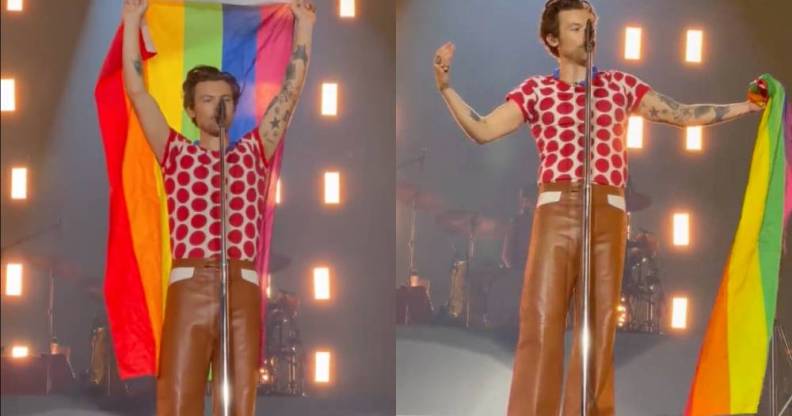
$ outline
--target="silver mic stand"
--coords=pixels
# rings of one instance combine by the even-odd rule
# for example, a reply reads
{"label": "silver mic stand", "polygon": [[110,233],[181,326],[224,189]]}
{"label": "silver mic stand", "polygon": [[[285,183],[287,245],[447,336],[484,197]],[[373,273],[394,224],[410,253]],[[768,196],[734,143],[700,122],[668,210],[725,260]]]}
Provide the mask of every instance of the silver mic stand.
{"label": "silver mic stand", "polygon": [[581,346],[582,373],[581,382],[581,416],[587,415],[589,397],[588,396],[589,385],[591,333],[590,326],[590,300],[591,226],[592,205],[591,148],[591,135],[592,83],[593,79],[592,58],[594,46],[594,35],[592,22],[589,18],[586,25],[585,38],[585,48],[587,53],[585,95],[586,93],[585,108],[584,153],[585,157],[584,162],[583,209],[582,234],[581,272],[582,282],[582,321],[580,338]]}
{"label": "silver mic stand", "polygon": [[[216,120],[219,127],[220,169],[220,197],[221,205],[220,209],[221,223],[221,238],[220,271],[221,271],[219,324],[221,329],[220,340],[221,372],[219,375],[221,382],[222,414],[226,416],[230,416],[231,392],[231,385],[229,365],[230,355],[229,349],[230,345],[229,337],[230,333],[229,316],[229,283],[227,249],[227,220],[226,209],[227,205],[226,180],[226,168],[225,163],[227,134],[226,127],[226,114],[225,101],[221,99],[217,109]],[[218,400],[215,396],[212,400]]]}

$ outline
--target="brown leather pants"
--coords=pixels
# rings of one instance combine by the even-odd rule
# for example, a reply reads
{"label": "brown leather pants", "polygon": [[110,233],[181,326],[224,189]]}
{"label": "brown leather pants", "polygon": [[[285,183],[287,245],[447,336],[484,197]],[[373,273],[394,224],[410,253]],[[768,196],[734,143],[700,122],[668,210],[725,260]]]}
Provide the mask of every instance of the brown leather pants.
{"label": "brown leather pants", "polygon": [[[535,212],[520,304],[520,332],[515,358],[508,410],[508,416],[557,416],[562,407],[563,361],[566,315],[580,276],[582,189],[581,184],[560,183],[541,185]],[[626,237],[626,219],[622,189],[608,186],[593,185],[591,279],[591,331],[592,335],[589,416],[614,415],[614,383],[613,352]],[[568,363],[562,416],[581,415],[580,402],[581,366],[579,348],[580,296],[574,296],[575,313],[574,346]]]}
{"label": "brown leather pants", "polygon": [[[204,416],[204,401],[210,362],[213,376],[220,373],[219,291],[221,276],[218,259],[174,259],[167,296],[160,352],[159,371],[157,382],[157,414],[161,416],[181,415]],[[247,261],[230,260],[229,265],[230,379],[232,383],[231,415],[253,415],[255,406],[260,338],[260,308],[261,296],[259,287],[254,281],[254,265]],[[219,377],[213,377],[213,414],[221,415],[221,402]]]}

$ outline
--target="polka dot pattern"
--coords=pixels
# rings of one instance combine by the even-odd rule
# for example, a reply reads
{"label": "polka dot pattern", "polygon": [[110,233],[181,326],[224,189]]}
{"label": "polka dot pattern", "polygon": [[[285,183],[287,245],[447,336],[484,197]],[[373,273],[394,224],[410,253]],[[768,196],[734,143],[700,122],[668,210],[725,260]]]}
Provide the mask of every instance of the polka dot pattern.
{"label": "polka dot pattern", "polygon": [[[206,258],[219,255],[221,230],[220,215],[220,183],[219,152],[204,149],[173,130],[166,146],[164,161],[162,165],[169,217],[171,247],[173,258]],[[269,169],[264,159],[263,147],[253,131],[246,135],[227,153],[226,160],[228,172],[227,189],[229,199],[228,216],[228,255],[230,259],[255,260],[264,207],[264,188]]]}
{"label": "polka dot pattern", "polygon": [[[525,122],[529,124],[540,155],[540,164],[537,177],[540,184],[565,181],[582,181],[583,165],[585,88],[581,85],[572,86],[551,76],[534,76],[525,81],[505,97],[520,106]],[[619,187],[624,187],[627,176],[627,156],[624,144],[626,129],[627,115],[634,111],[644,94],[650,90],[649,86],[633,75],[617,71],[603,71],[597,73],[593,82],[592,149],[592,169],[594,183]]]}

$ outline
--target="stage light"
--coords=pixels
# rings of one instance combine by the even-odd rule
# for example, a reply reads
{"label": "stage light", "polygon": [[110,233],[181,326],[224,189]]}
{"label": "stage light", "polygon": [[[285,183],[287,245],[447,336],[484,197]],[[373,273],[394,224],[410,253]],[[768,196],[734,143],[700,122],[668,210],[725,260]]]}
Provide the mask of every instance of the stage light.
{"label": "stage light", "polygon": [[21,12],[23,9],[23,0],[7,0],[7,10],[10,11]]}
{"label": "stage light", "polygon": [[671,328],[676,329],[687,329],[688,302],[688,297],[672,297],[672,317]]}
{"label": "stage light", "polygon": [[23,200],[27,198],[27,168],[12,168],[11,183],[12,181],[11,190],[11,199],[16,200]]}
{"label": "stage light", "polygon": [[690,243],[690,217],[688,213],[675,213],[673,216],[673,246],[688,246]]}
{"label": "stage light", "polygon": [[693,63],[702,63],[703,31],[699,30],[687,30],[686,55],[686,61]]}
{"label": "stage light", "polygon": [[28,346],[18,345],[14,345],[16,346],[12,346],[11,353],[11,357],[16,359],[28,357],[29,355],[29,348]]}
{"label": "stage light", "polygon": [[266,295],[268,299],[271,299],[272,294],[271,293],[271,288],[272,276],[273,275],[269,274],[267,276]]}
{"label": "stage light", "polygon": [[6,267],[6,275],[5,294],[8,296],[17,296],[17,297],[22,295],[22,277],[23,271],[22,264],[14,263],[9,263]]}
{"label": "stage light", "polygon": [[259,384],[262,385],[269,385],[271,380],[270,371],[265,367],[259,369]]}
{"label": "stage light", "polygon": [[686,132],[686,149],[690,151],[702,151],[702,126],[695,126],[693,127],[687,127]]}
{"label": "stage light", "polygon": [[625,304],[625,299],[622,297],[618,306],[617,307],[617,326],[621,328],[625,325],[627,318],[627,310]]}
{"label": "stage light", "polygon": [[322,83],[322,93],[321,114],[325,116],[337,116],[338,112],[338,83]]}
{"label": "stage light", "polygon": [[643,147],[643,118],[639,116],[630,116],[628,120],[627,137],[627,148],[639,149]]}
{"label": "stage light", "polygon": [[323,383],[325,384],[330,382],[330,373],[331,353],[328,351],[317,351],[315,354],[315,376],[314,381],[317,383]]}
{"label": "stage light", "polygon": [[339,0],[339,16],[342,17],[349,17],[347,18],[355,17],[355,0]]}
{"label": "stage light", "polygon": [[15,111],[16,107],[15,92],[15,79],[2,79],[0,82],[0,111],[5,112],[11,112]]}
{"label": "stage light", "polygon": [[329,171],[324,173],[324,198],[325,204],[340,204],[340,173],[335,171]]}
{"label": "stage light", "polygon": [[330,273],[329,268],[325,267],[316,267],[313,272],[314,290],[314,296],[315,300],[329,300],[331,295],[330,294]]}
{"label": "stage light", "polygon": [[642,29],[638,27],[627,27],[625,30],[625,43],[624,58],[627,60],[641,60],[641,43]]}
{"label": "stage light", "polygon": [[280,178],[276,181],[276,185],[275,200],[276,204],[280,204],[282,199],[281,198],[282,187],[281,186],[281,180]]}

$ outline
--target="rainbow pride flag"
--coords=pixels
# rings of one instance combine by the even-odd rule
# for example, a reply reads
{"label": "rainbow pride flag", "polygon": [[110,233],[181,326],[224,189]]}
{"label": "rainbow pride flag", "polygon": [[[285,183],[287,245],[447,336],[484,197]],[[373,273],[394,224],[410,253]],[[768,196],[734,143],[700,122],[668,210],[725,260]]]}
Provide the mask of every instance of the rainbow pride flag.
{"label": "rainbow pride flag", "polygon": [[792,116],[782,84],[766,73],[761,78],[767,85],[769,100],[760,122],[741,214],[733,244],[702,346],[685,413],[688,416],[751,414],[757,413],[766,367],[769,343],[774,326],[784,223],[792,211]]}
{"label": "rainbow pride flag", "polygon": [[[110,187],[109,227],[104,288],[107,311],[121,379],[156,375],[161,331],[171,259],[167,211],[163,182],[159,166],[145,139],[137,118],[125,94],[122,75],[122,28],[119,27],[105,60],[95,90],[95,95]],[[229,135],[233,143],[256,126],[270,102],[279,91],[291,53],[294,19],[288,6],[271,1],[260,1],[254,6],[172,0],[151,0],[140,37],[146,87],[157,101],[170,126],[188,137],[197,138],[199,134],[182,107],[181,86],[188,70],[199,64],[212,65],[231,73],[238,79],[243,91]],[[275,184],[279,175],[284,140],[273,156],[272,170],[267,182],[267,207],[256,260],[264,301],[270,240],[274,215]],[[267,303],[262,302],[262,317]]]}

